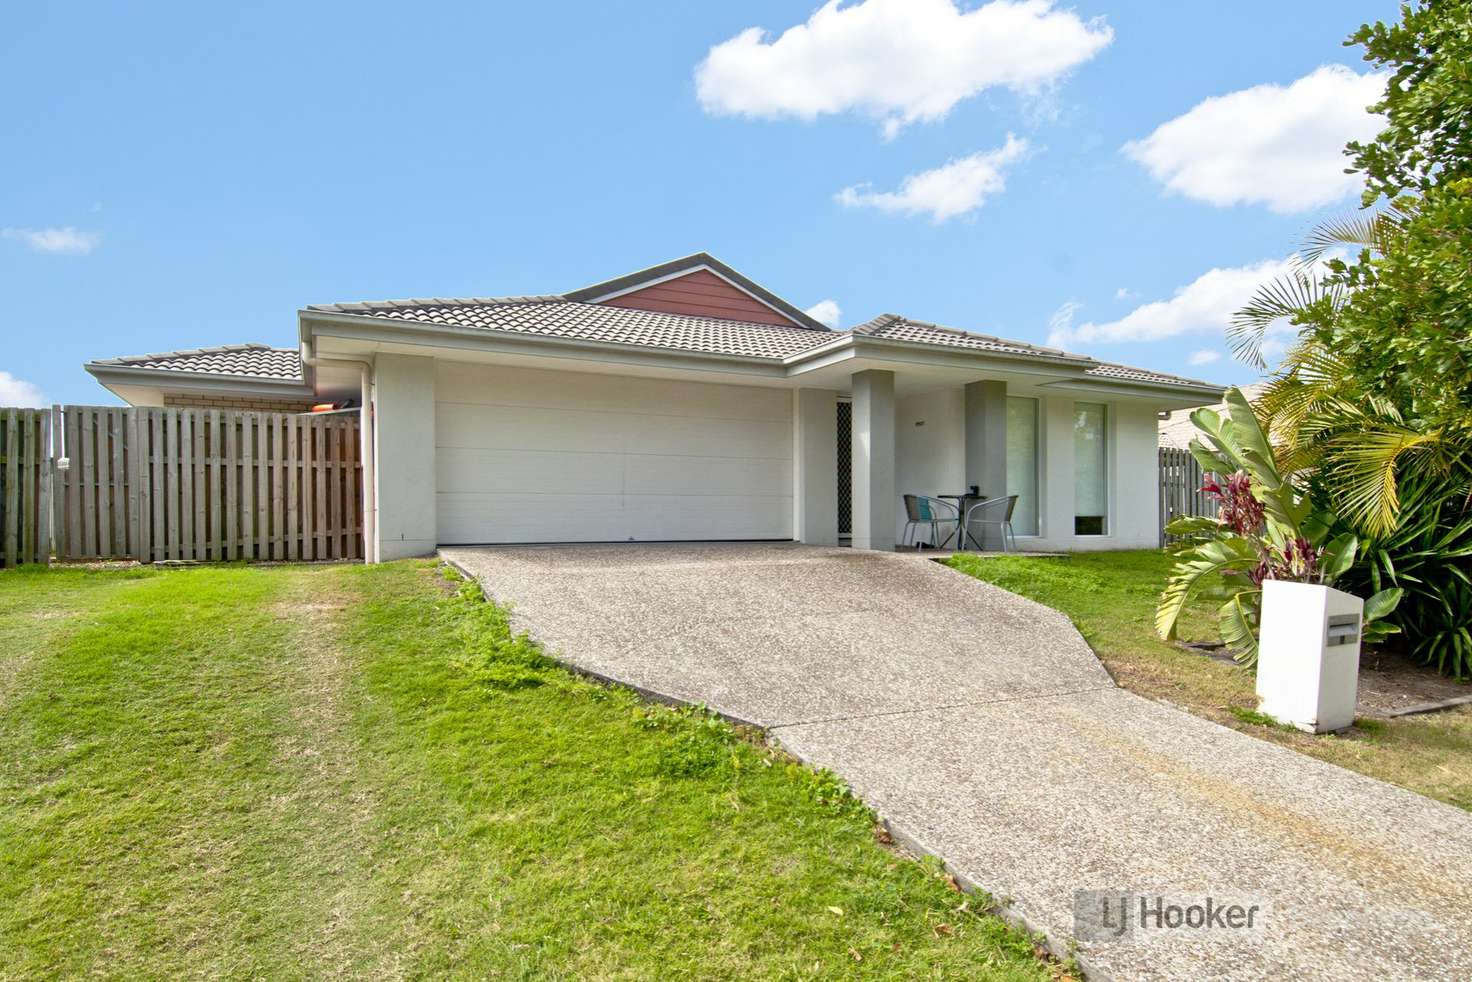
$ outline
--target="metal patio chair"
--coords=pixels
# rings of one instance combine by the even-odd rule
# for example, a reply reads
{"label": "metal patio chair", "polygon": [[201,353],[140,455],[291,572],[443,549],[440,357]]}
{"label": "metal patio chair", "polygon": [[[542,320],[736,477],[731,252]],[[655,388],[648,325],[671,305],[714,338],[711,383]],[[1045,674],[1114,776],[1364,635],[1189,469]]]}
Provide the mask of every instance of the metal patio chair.
{"label": "metal patio chair", "polygon": [[982,536],[974,537],[976,542],[984,547],[985,540],[984,531],[986,526],[997,526],[1001,535],[1003,552],[1014,551],[1016,547],[1015,538],[1011,520],[1019,495],[1012,495],[978,501],[966,510],[963,522],[963,526],[968,535],[974,524],[982,526]]}
{"label": "metal patio chair", "polygon": [[[918,538],[918,529],[923,526],[930,527],[930,543],[940,548],[960,526],[961,513],[956,506],[936,498],[906,493],[903,497],[908,518],[902,538],[902,545],[909,545],[913,533],[915,547],[918,551],[922,546]],[[942,540],[940,536],[941,528],[946,525],[956,526]]]}

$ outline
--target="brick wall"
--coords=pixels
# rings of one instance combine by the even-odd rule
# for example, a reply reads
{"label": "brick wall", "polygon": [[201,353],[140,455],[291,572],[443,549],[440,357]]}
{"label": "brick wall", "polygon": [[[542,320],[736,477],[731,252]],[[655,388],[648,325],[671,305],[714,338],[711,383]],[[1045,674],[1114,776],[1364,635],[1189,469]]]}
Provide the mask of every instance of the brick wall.
{"label": "brick wall", "polygon": [[212,408],[221,409],[296,413],[308,411],[314,403],[310,401],[290,400],[274,400],[262,398],[209,396],[193,394],[181,394],[175,395],[165,394],[164,404],[170,407],[193,408]]}

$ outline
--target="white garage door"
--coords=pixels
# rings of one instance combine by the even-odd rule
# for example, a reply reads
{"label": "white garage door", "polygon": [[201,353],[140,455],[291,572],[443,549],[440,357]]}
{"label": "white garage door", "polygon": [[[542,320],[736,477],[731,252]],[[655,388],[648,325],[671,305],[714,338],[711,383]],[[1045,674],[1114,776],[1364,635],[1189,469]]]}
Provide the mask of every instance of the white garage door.
{"label": "white garage door", "polygon": [[440,543],[785,539],[792,537],[792,425],[790,392],[779,389],[440,363],[436,374],[437,517]]}

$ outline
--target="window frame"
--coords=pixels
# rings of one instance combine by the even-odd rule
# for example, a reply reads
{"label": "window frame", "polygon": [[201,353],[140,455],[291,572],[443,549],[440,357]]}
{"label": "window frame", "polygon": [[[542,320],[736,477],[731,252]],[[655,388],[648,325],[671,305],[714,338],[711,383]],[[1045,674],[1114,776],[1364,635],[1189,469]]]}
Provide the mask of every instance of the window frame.
{"label": "window frame", "polygon": [[[1033,404],[1033,461],[1035,497],[1034,506],[1036,521],[1036,531],[1027,533],[1015,532],[1013,537],[1021,539],[1045,539],[1045,503],[1046,499],[1045,484],[1045,400],[1037,396],[1018,395],[1008,394],[1006,398],[1028,400]],[[1009,461],[1008,476],[1010,482],[1011,470]]]}
{"label": "window frame", "polygon": [[[1114,415],[1110,404],[1103,402],[1075,401],[1071,405],[1072,430],[1071,434],[1074,452],[1074,500],[1072,533],[1074,537],[1094,539],[1106,538],[1112,536],[1114,499],[1113,490],[1113,478],[1114,466],[1113,457],[1114,437],[1113,433]],[[1099,516],[1101,520],[1101,532],[1078,532],[1078,504],[1079,474],[1077,448],[1078,412],[1080,407],[1097,407],[1101,410],[1102,456],[1101,478],[1103,493],[1103,514]]]}

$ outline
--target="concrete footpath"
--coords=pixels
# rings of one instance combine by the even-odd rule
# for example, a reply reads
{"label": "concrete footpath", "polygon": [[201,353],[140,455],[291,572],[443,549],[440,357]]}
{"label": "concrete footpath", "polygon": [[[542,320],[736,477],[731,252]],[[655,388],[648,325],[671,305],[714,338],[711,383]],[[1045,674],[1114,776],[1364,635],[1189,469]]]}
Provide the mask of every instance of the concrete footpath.
{"label": "concrete footpath", "polygon": [[480,580],[489,596],[513,606],[515,625],[542,640],[552,654],[581,670],[766,728],[782,746],[811,764],[835,770],[912,846],[943,858],[958,876],[1000,899],[1008,916],[1046,935],[1057,952],[1074,950],[1091,979],[1469,979],[1472,970],[1472,814],[1270,744],[1118,689],[1062,614],[941,566],[908,556],[782,544],[632,544],[443,548],[444,557]]}

